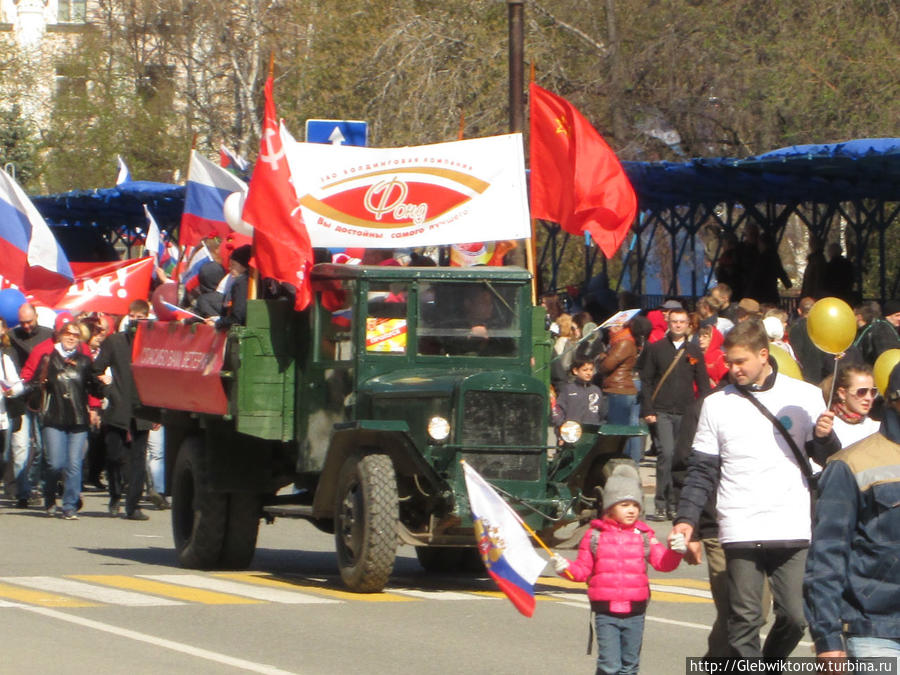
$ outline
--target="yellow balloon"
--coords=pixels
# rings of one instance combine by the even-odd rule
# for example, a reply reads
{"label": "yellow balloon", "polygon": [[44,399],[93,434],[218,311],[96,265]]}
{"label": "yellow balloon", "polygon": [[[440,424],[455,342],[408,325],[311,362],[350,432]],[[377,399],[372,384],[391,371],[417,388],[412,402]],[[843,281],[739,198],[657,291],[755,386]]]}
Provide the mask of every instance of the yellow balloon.
{"label": "yellow balloon", "polygon": [[881,394],[884,396],[887,392],[890,375],[894,368],[900,361],[900,349],[890,349],[882,353],[876,360],[873,368],[873,372],[875,384]]}
{"label": "yellow balloon", "polygon": [[828,297],[817,301],[810,310],[807,320],[807,332],[814,345],[824,352],[835,355],[843,352],[852,345],[857,333],[857,325],[854,313],[850,306],[840,298]]}
{"label": "yellow balloon", "polygon": [[790,355],[786,350],[776,345],[769,343],[768,349],[770,354],[776,362],[778,367],[778,372],[798,380],[803,380],[802,372],[799,365]]}

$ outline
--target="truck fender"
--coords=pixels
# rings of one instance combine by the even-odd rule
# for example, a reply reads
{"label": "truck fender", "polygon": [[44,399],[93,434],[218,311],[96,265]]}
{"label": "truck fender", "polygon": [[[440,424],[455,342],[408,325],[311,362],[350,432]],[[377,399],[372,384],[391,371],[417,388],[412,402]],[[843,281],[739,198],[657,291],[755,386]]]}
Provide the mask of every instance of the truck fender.
{"label": "truck fender", "polygon": [[323,469],[320,475],[313,503],[313,516],[319,518],[332,517],[337,480],[341,468],[349,457],[376,453],[390,455],[398,478],[416,475],[420,484],[431,494],[440,494],[450,489],[445,482],[425,460],[409,434],[406,422],[362,421],[343,426],[332,433]]}

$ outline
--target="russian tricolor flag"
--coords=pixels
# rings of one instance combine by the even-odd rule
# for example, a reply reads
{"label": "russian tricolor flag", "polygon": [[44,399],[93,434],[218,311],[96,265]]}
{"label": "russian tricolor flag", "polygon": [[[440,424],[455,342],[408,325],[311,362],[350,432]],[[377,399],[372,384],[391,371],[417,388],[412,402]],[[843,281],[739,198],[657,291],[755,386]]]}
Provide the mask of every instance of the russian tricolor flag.
{"label": "russian tricolor flag", "polygon": [[231,230],[225,219],[224,210],[225,199],[234,192],[247,192],[247,184],[229,171],[215,165],[192,149],[186,188],[185,203],[180,229],[179,244],[182,248],[196,245],[205,237],[218,236],[224,239]]}
{"label": "russian tricolor flag", "polygon": [[213,259],[205,244],[202,243],[193,253],[190,258],[186,269],[181,280],[186,290],[191,291],[199,285],[199,272],[202,266]]}
{"label": "russian tricolor flag", "polygon": [[534,585],[546,565],[546,561],[535,552],[527,533],[521,524],[520,518],[474,468],[462,461],[470,508],[474,522],[479,551],[488,573],[521,613],[527,617],[532,617],[535,608]]}
{"label": "russian tricolor flag", "polygon": [[0,169],[0,258],[2,262],[2,276],[25,292],[36,290],[52,291],[57,290],[64,294],[73,281],[74,276],[64,252],[44,220],[22,189],[9,174]]}

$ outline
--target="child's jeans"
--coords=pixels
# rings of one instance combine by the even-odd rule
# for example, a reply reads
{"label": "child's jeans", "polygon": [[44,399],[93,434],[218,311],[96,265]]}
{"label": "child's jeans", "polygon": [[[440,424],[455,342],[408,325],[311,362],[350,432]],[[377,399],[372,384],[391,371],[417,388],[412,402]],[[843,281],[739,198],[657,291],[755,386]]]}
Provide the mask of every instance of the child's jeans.
{"label": "child's jeans", "polygon": [[598,612],[595,616],[595,624],[598,653],[596,675],[630,675],[638,673],[644,623],[644,614],[624,618]]}

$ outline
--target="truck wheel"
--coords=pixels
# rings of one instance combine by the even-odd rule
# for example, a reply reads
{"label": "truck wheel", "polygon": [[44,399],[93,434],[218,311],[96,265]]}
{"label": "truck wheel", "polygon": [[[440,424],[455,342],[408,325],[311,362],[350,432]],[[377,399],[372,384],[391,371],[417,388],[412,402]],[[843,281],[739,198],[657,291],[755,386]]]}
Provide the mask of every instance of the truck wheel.
{"label": "truck wheel", "polygon": [[390,457],[380,454],[348,458],[339,472],[335,510],[335,536],[338,565],[342,579],[351,590],[359,592],[380,592],[385,586],[393,568],[397,543],[398,497],[395,472]]}
{"label": "truck wheel", "polygon": [[173,536],[179,565],[187,568],[210,569],[217,566],[222,550],[227,520],[227,496],[210,491],[201,438],[191,436],[185,439],[178,454],[173,474],[172,513]]}
{"label": "truck wheel", "polygon": [[227,524],[217,567],[221,569],[246,569],[250,564],[255,553],[259,524],[262,513],[262,499],[260,495],[249,493],[230,493],[228,497]]}

